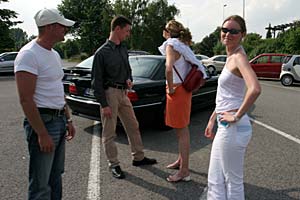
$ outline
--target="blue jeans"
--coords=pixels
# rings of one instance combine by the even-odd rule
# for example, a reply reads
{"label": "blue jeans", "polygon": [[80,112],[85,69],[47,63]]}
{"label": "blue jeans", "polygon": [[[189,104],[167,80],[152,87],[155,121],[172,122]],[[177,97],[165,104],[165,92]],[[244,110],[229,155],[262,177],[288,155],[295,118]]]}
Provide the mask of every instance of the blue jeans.
{"label": "blue jeans", "polygon": [[64,171],[65,149],[66,120],[65,116],[54,116],[47,114],[41,114],[41,117],[44,123],[49,134],[52,138],[55,146],[54,151],[50,153],[45,153],[40,151],[37,134],[34,131],[26,118],[25,117],[24,123],[24,127],[28,144],[28,148],[30,157],[29,164],[29,179],[28,200],[60,200],[62,197],[62,174]]}

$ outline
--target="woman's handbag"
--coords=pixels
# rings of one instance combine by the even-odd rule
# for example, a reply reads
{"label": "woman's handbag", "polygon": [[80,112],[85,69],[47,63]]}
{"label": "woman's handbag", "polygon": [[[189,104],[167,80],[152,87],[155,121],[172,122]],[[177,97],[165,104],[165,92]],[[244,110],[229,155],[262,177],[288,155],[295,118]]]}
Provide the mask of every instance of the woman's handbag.
{"label": "woman's handbag", "polygon": [[199,69],[198,71],[198,66],[194,64],[190,63],[191,64],[191,68],[184,81],[182,78],[175,67],[174,65],[173,67],[178,76],[182,82],[182,86],[189,92],[192,92],[199,89],[199,88],[205,84],[205,79],[203,79],[203,74]]}

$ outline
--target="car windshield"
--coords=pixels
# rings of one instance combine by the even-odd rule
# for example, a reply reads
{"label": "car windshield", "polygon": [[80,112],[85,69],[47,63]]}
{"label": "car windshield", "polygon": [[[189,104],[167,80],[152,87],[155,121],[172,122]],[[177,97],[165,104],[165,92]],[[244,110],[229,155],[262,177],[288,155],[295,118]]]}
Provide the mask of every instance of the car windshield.
{"label": "car windshield", "polygon": [[81,68],[92,69],[93,60],[94,56],[92,56],[88,58],[76,65],[76,67]]}
{"label": "car windshield", "polygon": [[151,76],[159,64],[161,60],[160,59],[143,57],[130,57],[129,60],[132,70],[132,76],[137,77],[147,78],[151,77]]}

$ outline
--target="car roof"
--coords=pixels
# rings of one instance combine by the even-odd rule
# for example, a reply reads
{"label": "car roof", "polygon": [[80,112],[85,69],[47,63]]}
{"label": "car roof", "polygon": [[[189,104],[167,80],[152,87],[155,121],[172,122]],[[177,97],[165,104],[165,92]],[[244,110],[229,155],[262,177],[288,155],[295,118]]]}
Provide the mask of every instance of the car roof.
{"label": "car roof", "polygon": [[225,55],[221,54],[223,55],[215,55],[212,57],[223,56],[228,56],[224,54]]}
{"label": "car roof", "polygon": [[149,55],[150,53],[145,51],[139,50],[128,50],[128,54],[131,55]]}
{"label": "car roof", "polygon": [[295,55],[287,55],[290,56],[295,57],[299,57],[300,55],[298,54],[299,55],[293,54]]}
{"label": "car roof", "polygon": [[165,59],[165,56],[161,55],[133,55],[129,57],[132,58],[139,57],[152,58],[156,58]]}
{"label": "car roof", "polygon": [[249,60],[251,61],[248,62],[251,62],[259,57],[264,56],[289,56],[289,54],[279,53],[263,53],[261,54],[260,54]]}
{"label": "car roof", "polygon": [[4,52],[0,54],[0,56],[10,54],[17,54],[19,52]]}
{"label": "car roof", "polygon": [[276,56],[286,56],[290,54],[280,53],[264,53],[260,54],[254,57],[263,56],[271,56],[269,55]]}

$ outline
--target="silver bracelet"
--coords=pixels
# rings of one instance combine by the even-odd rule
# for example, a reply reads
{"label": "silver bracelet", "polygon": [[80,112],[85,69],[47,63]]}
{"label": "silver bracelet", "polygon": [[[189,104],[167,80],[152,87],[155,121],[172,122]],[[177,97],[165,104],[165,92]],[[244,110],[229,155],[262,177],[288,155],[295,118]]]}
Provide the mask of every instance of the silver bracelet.
{"label": "silver bracelet", "polygon": [[235,114],[233,115],[234,119],[234,122],[236,122],[240,120],[240,118]]}

